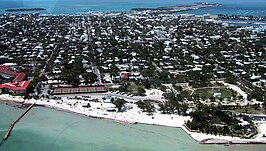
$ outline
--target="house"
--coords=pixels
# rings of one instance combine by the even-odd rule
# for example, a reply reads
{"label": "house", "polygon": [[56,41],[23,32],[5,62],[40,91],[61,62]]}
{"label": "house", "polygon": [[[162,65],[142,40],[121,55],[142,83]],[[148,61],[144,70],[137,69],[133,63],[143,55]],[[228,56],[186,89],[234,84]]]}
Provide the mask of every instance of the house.
{"label": "house", "polygon": [[221,97],[222,94],[220,93],[214,93],[214,95],[212,96],[217,97]]}
{"label": "house", "polygon": [[250,79],[252,82],[259,81],[259,80],[261,77],[262,76],[258,75],[253,74],[250,78]]}
{"label": "house", "polygon": [[238,123],[238,125],[245,126],[250,126],[250,123],[249,122],[242,119],[240,119],[240,123]]}
{"label": "house", "polygon": [[265,79],[261,79],[260,82],[261,87],[262,86],[266,86],[266,80]]}
{"label": "house", "polygon": [[129,75],[125,73],[122,73],[120,76],[121,81],[122,80],[125,80],[129,79]]}

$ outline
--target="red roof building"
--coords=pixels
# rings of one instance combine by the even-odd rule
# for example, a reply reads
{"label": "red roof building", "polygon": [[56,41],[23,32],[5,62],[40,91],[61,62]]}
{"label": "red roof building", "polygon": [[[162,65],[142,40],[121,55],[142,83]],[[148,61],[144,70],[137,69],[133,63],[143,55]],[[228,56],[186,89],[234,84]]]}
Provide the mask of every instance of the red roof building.
{"label": "red roof building", "polygon": [[0,74],[5,75],[13,76],[17,76],[19,74],[17,72],[13,71],[10,70],[8,66],[0,66]]}
{"label": "red roof building", "polygon": [[26,76],[26,74],[24,73],[20,73],[14,78],[13,82],[20,82],[24,80]]}
{"label": "red roof building", "polygon": [[59,94],[57,95],[62,94],[69,94],[84,93],[102,93],[107,91],[106,87],[104,86],[86,86],[82,87],[78,87],[72,88],[73,87],[61,88],[54,88],[52,92],[52,94],[56,95]]}
{"label": "red roof building", "polygon": [[13,91],[25,91],[27,88],[30,82],[31,81],[22,81],[20,82],[13,82],[5,83],[0,85],[0,89],[6,88]]}
{"label": "red roof building", "polygon": [[121,74],[120,78],[123,79],[129,79],[129,75],[127,74]]}
{"label": "red roof building", "polygon": [[14,71],[11,71],[8,66],[0,66],[0,74],[8,77],[15,77],[12,82],[4,83],[5,84],[0,84],[0,91],[1,89],[0,93],[2,90],[3,89],[7,89],[7,90],[17,94],[25,93],[28,86],[30,82],[31,81],[22,81],[25,79],[26,75],[25,73],[18,73]]}

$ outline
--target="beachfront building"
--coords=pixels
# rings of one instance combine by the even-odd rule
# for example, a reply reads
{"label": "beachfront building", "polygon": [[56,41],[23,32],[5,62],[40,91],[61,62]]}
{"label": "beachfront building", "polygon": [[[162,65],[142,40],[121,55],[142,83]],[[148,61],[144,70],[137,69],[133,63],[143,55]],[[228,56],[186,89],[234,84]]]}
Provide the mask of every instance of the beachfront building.
{"label": "beachfront building", "polygon": [[80,87],[69,87],[59,88],[55,88],[52,90],[52,94],[54,95],[67,94],[73,94],[88,93],[100,93],[107,92],[107,88],[104,86],[84,86]]}
{"label": "beachfront building", "polygon": [[5,92],[3,91],[8,92],[16,94],[22,94],[26,93],[26,89],[28,88],[30,81],[24,81],[25,77],[26,79],[26,74],[24,73],[19,73],[15,71],[11,71],[8,66],[2,66],[4,65],[0,66],[0,75],[4,77],[5,78],[9,79],[14,78],[11,82],[7,82],[2,84],[0,84],[0,93]]}
{"label": "beachfront building", "polygon": [[30,81],[22,81],[18,82],[13,82],[5,83],[0,85],[0,92],[3,93],[1,92],[5,91],[16,94],[22,94],[26,93],[26,90],[29,85]]}

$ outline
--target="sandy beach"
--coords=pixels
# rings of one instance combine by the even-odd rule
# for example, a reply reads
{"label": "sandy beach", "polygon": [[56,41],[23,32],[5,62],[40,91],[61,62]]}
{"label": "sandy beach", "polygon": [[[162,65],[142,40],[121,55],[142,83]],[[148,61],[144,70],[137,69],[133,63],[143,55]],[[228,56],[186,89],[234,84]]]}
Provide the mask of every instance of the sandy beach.
{"label": "sandy beach", "polygon": [[242,139],[237,137],[223,136],[218,136],[207,134],[192,132],[189,131],[184,125],[187,120],[191,120],[189,116],[172,115],[157,113],[150,115],[146,115],[148,114],[143,112],[134,104],[132,104],[132,108],[124,112],[109,112],[104,109],[109,107],[113,107],[113,104],[109,103],[95,102],[89,102],[91,106],[90,108],[84,108],[81,104],[85,101],[80,100],[70,99],[64,98],[60,100],[51,99],[47,99],[33,100],[35,99],[25,100],[18,96],[11,96],[7,94],[2,94],[0,97],[0,101],[10,104],[10,102],[18,104],[30,104],[35,103],[39,106],[47,107],[63,111],[70,112],[87,116],[94,118],[102,118],[108,120],[110,120],[124,124],[138,124],[136,123],[155,125],[171,127],[181,128],[187,133],[196,141],[200,143],[209,144],[247,144],[266,143],[266,138],[261,135],[266,133],[266,121],[257,122],[259,134],[255,138],[251,139]]}

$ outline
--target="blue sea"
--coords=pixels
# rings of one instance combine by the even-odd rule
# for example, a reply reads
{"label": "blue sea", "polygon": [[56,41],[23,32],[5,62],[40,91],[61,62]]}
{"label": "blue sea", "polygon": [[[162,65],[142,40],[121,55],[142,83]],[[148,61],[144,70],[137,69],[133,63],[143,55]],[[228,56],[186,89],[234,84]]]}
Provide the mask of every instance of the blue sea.
{"label": "blue sea", "polygon": [[[135,125],[124,125],[110,121],[95,119],[83,116],[40,107],[35,107],[17,123],[7,141],[0,145],[0,151],[265,151],[266,145],[234,145],[230,146],[216,145],[202,145],[193,140],[193,139],[182,130],[178,128],[173,128],[139,124]],[[2,138],[9,125],[23,110],[2,104],[0,104],[0,139]]]}
{"label": "blue sea", "polygon": [[187,5],[194,4],[197,2],[201,2],[218,3],[222,5],[219,7],[202,9],[184,12],[181,13],[202,14],[226,14],[233,15],[231,14],[240,15],[265,16],[266,16],[266,0],[206,0],[208,1],[202,0],[0,0],[0,14],[6,13],[5,10],[12,8],[34,8],[39,7],[47,9],[47,11],[42,11],[38,13],[45,14],[73,14],[96,11],[128,11],[132,9],[132,8],[147,7],[153,8],[163,6],[183,5]]}

